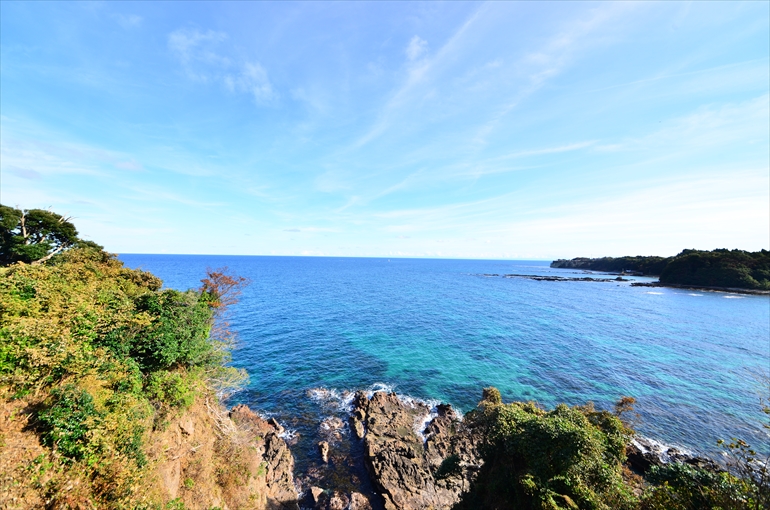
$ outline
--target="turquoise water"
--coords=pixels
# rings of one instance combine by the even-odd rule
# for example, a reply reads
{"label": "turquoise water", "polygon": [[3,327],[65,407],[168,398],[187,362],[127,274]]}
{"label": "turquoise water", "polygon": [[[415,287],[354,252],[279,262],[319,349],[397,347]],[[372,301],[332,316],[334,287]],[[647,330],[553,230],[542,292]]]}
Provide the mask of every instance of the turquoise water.
{"label": "turquoise water", "polygon": [[198,287],[207,267],[227,267],[252,281],[232,311],[232,324],[241,338],[232,363],[250,372],[250,386],[230,399],[232,404],[243,402],[299,431],[298,462],[312,458],[318,419],[335,413],[333,402],[309,398],[307,391],[315,387],[342,391],[371,388],[378,383],[415,398],[448,402],[465,412],[475,406],[484,386],[497,386],[506,400],[535,400],[549,407],[561,402],[580,404],[590,401],[607,410],[623,394],[637,398],[638,429],[643,435],[698,453],[717,455],[716,439],[736,436],[746,439],[761,451],[770,452],[769,436],[761,428],[759,402],[761,387],[755,376],[770,371],[770,298],[632,286],[627,283],[553,282],[484,275],[512,273],[585,277],[581,271],[549,268],[546,261],[510,261],[153,255],[121,255],[128,267],[140,267],[162,277],[167,287],[183,289]]}

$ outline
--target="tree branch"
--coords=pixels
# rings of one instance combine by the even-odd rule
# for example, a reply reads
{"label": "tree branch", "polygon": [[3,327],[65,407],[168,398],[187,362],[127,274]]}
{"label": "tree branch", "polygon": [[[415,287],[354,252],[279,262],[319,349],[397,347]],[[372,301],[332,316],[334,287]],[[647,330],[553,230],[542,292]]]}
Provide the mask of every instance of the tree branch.
{"label": "tree branch", "polygon": [[52,258],[52,257],[66,248],[70,246],[71,245],[66,245],[62,244],[57,248],[53,251],[44,257],[35,261],[31,262],[31,265],[37,265],[47,261],[48,260]]}
{"label": "tree branch", "polygon": [[24,244],[27,245],[30,243],[26,229],[25,222],[26,215],[26,211],[25,210],[21,210],[21,216],[20,221],[22,236],[24,240]]}

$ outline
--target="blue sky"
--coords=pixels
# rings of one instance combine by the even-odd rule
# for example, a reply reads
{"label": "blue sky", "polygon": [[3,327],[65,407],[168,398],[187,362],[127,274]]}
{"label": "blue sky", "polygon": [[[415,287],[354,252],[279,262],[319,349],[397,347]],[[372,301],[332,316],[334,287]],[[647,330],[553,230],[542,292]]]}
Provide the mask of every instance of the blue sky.
{"label": "blue sky", "polygon": [[0,199],[5,205],[52,209],[72,216],[82,235],[117,253],[177,253],[496,258],[553,258],[638,254],[672,255],[684,248],[737,248],[754,250],[770,248],[770,2],[625,2],[358,3],[4,2],[0,3]]}

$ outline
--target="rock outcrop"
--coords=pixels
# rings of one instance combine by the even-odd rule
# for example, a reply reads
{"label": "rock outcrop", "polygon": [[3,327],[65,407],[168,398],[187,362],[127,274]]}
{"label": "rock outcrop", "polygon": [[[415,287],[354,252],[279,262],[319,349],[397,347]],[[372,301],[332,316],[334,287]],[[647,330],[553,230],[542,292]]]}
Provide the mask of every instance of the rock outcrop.
{"label": "rock outcrop", "polygon": [[[437,406],[437,415],[429,422],[423,433],[419,428],[430,416],[431,408],[420,402],[404,403],[394,393],[376,392],[369,400],[364,393],[358,393],[354,400],[353,428],[357,431],[356,423],[360,422],[364,428],[365,459],[375,485],[380,489],[386,510],[448,509],[458,502],[461,493],[468,488],[478,467],[479,457],[475,447],[473,431],[466,429],[450,405]],[[447,461],[453,465],[453,469],[442,469]]]}
{"label": "rock outcrop", "polygon": [[293,477],[294,465],[294,459],[285,441],[279,436],[285,429],[273,418],[265,420],[242,404],[233,408],[229,414],[230,419],[241,429],[249,433],[255,442],[255,451],[262,461],[257,471],[264,470],[267,495],[268,506],[290,509],[300,509],[297,502],[298,496]]}
{"label": "rock outcrop", "polygon": [[714,472],[722,471],[723,469],[711,459],[683,452],[673,447],[668,447],[656,442],[637,435],[626,447],[627,463],[633,470],[640,474],[646,474],[652,466],[659,466],[671,462],[676,462],[688,464],[707,470]]}

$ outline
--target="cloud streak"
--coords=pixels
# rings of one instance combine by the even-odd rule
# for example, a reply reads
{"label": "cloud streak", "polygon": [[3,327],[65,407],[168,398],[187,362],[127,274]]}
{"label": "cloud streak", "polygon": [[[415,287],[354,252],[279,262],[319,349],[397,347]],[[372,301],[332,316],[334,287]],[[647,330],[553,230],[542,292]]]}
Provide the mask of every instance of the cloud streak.
{"label": "cloud streak", "polygon": [[221,47],[228,39],[227,33],[210,30],[204,31],[188,28],[182,28],[168,34],[168,47],[177,58],[190,79],[203,82],[215,81],[221,83],[225,89],[231,92],[246,93],[252,96],[256,104],[264,105],[277,97],[264,67],[259,62],[238,58],[225,53],[231,50]]}

